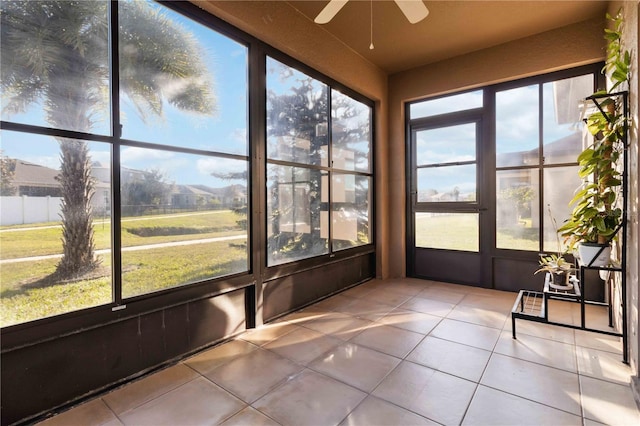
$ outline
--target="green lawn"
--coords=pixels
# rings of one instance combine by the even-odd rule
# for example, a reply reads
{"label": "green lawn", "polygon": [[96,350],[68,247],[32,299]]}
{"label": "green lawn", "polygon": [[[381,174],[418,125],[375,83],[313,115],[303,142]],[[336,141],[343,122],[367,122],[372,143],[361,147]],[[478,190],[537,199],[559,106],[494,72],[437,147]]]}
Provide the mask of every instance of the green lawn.
{"label": "green lawn", "polygon": [[477,216],[473,214],[443,215],[430,216],[429,214],[425,214],[417,213],[415,224],[416,246],[419,247],[469,251],[478,251],[478,227]]}
{"label": "green lawn", "polygon": [[[163,217],[158,218],[151,216],[128,218],[122,219],[122,246],[126,247],[160,243],[217,237],[238,234],[240,230],[236,223],[238,216],[230,211],[224,210],[190,215],[177,215],[173,217]],[[56,254],[62,253],[62,231],[58,223],[46,223],[21,231],[6,232],[8,230],[28,228],[26,226],[12,227],[0,227],[0,245],[0,259],[7,259]],[[205,233],[167,236],[141,237],[127,231],[136,228],[152,228],[155,227],[215,228],[211,232]],[[97,249],[109,249],[111,244],[111,223],[99,220],[94,222],[94,242]]]}
{"label": "green lawn", "polygon": [[[47,284],[38,281],[54,272],[59,258],[3,264],[0,270],[0,326],[5,326],[111,302],[111,260],[109,254],[100,256],[102,263],[100,270],[94,277],[75,282]],[[144,250],[122,252],[123,268],[123,296],[128,297],[192,283],[212,277],[226,275],[247,270],[247,255],[244,238],[229,241],[213,242],[181,246],[160,247]],[[216,211],[190,216],[134,218],[136,220],[123,220],[123,246],[127,247],[246,234],[236,225],[237,216],[229,211]],[[0,232],[0,242],[2,260],[30,256],[40,256],[61,253],[61,229],[42,226],[38,229],[15,232]],[[189,228],[207,232],[185,235],[165,235],[142,237],[129,233],[128,229],[141,227],[169,229],[173,227],[182,229]],[[110,225],[96,222],[94,226],[96,245],[98,249],[110,248]]]}
{"label": "green lawn", "polygon": [[[447,214],[431,216],[427,214],[418,213],[415,221],[416,247],[469,251],[478,251],[478,229],[477,216],[473,214]],[[510,229],[499,229],[496,236],[498,248],[538,251],[538,228],[532,228],[530,221]]]}

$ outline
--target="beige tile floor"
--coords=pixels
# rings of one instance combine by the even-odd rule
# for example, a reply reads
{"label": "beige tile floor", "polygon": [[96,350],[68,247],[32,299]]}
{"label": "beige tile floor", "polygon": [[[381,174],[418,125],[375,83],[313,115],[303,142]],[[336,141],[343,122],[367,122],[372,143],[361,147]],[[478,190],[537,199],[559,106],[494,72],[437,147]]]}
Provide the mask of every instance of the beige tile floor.
{"label": "beige tile floor", "polygon": [[[518,340],[512,340],[510,314],[516,294],[420,280],[406,279],[367,282],[221,345],[41,422],[45,425],[296,425],[432,425],[437,424],[492,425],[598,425],[640,425],[640,414],[629,386],[631,371],[622,361],[620,340],[614,337],[524,321],[517,321]],[[560,302],[549,308],[560,318],[576,320],[576,306]],[[592,310],[590,321],[604,321],[604,313]]]}

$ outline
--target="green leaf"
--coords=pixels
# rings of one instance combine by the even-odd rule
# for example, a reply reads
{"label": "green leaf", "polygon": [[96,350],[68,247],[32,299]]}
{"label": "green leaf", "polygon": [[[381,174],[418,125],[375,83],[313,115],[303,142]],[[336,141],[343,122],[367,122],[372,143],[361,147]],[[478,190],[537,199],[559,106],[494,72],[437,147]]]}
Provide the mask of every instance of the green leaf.
{"label": "green leaf", "polygon": [[586,149],[580,153],[577,159],[578,162],[581,162],[587,159],[588,159],[592,158],[594,154],[594,150],[590,148]]}

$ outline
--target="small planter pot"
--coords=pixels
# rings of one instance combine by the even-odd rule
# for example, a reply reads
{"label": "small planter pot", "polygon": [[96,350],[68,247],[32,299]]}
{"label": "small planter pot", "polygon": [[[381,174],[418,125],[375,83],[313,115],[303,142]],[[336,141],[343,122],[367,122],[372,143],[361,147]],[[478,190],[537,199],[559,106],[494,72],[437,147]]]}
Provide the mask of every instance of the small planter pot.
{"label": "small planter pot", "polygon": [[601,267],[606,266],[610,263],[611,247],[610,245],[606,245],[591,243],[580,243],[578,247],[579,255],[582,265]]}
{"label": "small planter pot", "polygon": [[550,287],[556,290],[560,290],[564,291],[571,290],[573,287],[572,276],[568,271],[564,272],[556,273],[548,272],[546,278]]}

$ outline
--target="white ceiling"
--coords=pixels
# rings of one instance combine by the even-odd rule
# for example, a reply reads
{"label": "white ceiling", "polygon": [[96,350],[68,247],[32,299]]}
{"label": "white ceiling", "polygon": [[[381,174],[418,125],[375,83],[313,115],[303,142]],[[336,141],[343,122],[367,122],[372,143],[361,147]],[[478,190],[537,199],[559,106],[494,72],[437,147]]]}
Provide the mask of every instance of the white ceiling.
{"label": "white ceiling", "polygon": [[[604,18],[608,2],[595,0],[547,1],[487,1],[477,0],[423,1],[430,12],[427,18],[417,24],[410,24],[393,0],[350,0],[330,22],[321,26],[356,52],[390,74],[471,52],[560,27],[594,18]],[[329,1],[301,0],[288,0],[289,4],[312,21]],[[373,5],[373,41],[375,48],[370,51],[371,7]]]}

